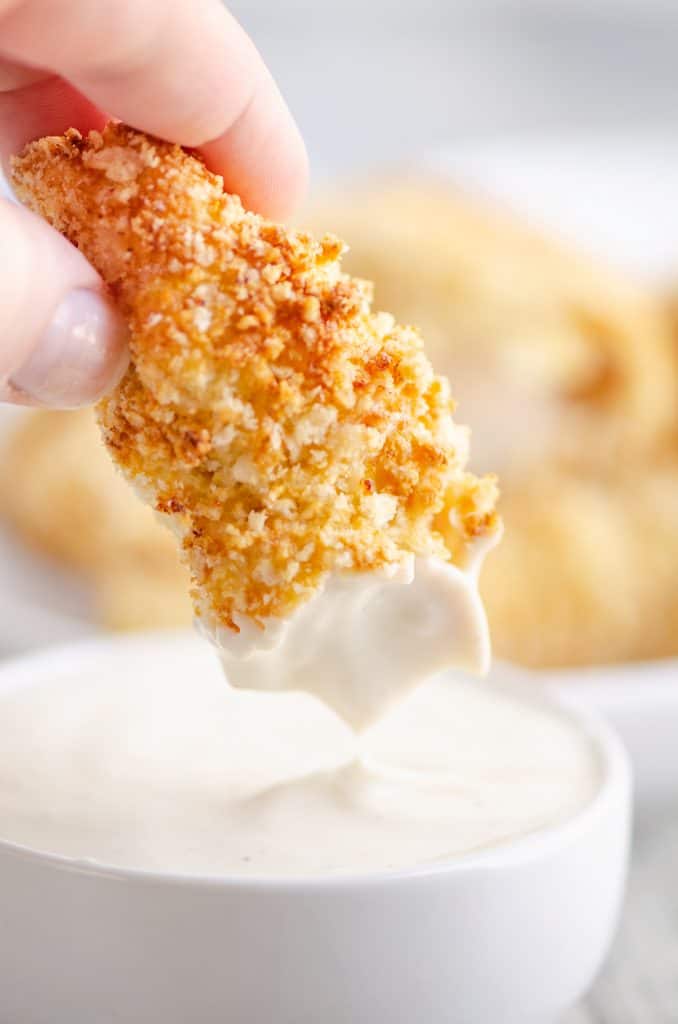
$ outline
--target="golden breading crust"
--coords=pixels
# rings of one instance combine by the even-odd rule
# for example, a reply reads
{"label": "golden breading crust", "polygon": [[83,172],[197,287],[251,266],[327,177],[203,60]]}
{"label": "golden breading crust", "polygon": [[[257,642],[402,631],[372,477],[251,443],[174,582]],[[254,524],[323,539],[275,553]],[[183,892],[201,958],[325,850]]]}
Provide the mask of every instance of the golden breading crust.
{"label": "golden breading crust", "polygon": [[462,561],[471,540],[497,528],[494,481],[466,473],[466,431],[454,424],[447,382],[433,373],[416,330],[395,325],[391,316],[370,312],[370,286],[340,272],[341,243],[329,235],[318,241],[252,215],[195,156],[119,124],[84,138],[75,130],[34,143],[13,164],[17,194],[78,246],[106,279],[130,324],[132,365],[119,387],[99,408],[106,444],[125,473],[177,530],[191,569],[197,611],[237,630],[236,616],[284,616],[315,592],[331,569],[372,570],[399,563],[408,551]]}

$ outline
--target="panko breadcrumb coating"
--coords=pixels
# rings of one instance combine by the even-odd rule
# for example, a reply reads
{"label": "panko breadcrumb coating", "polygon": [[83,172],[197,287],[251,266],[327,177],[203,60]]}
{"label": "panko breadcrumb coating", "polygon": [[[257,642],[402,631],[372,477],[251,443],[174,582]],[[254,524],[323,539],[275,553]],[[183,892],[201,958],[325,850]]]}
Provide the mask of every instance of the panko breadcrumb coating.
{"label": "panko breadcrumb coating", "polygon": [[371,286],[340,271],[341,242],[328,235],[317,241],[248,213],[196,156],[115,123],[84,138],[75,130],[31,144],[13,164],[13,182],[19,197],[77,245],[103,276],[130,324],[132,365],[118,388],[99,406],[106,444],[126,475],[177,531],[192,574],[195,609],[212,624],[238,629],[237,618],[285,617],[315,593],[331,570],[375,570],[399,564],[409,552],[463,564],[475,539],[497,529],[495,480],[466,473],[467,433],[454,424],[447,382],[434,374],[416,331],[370,309]]}

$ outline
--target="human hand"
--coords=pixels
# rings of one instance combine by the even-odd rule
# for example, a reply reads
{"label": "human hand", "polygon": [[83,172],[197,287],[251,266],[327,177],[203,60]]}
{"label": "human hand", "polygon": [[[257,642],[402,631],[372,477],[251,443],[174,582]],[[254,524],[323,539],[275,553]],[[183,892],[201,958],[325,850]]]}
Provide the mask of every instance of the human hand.
{"label": "human hand", "polygon": [[[307,171],[305,149],[288,109],[250,39],[218,0],[29,0],[0,0],[0,154],[4,162],[33,138],[75,127],[83,131],[101,127],[111,115],[137,128],[199,150],[210,168],[223,176],[226,189],[239,194],[247,206],[274,218],[289,214],[305,190]],[[48,225],[24,209],[0,197],[0,401],[68,408],[93,402],[117,382],[127,363],[125,328],[107,296],[102,280],[81,254]]]}

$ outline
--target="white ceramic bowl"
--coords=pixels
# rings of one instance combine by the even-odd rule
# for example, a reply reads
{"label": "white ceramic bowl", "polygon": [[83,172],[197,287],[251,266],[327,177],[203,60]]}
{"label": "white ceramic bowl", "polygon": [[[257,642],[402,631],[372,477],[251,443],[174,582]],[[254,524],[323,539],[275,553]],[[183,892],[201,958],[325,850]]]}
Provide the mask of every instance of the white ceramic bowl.
{"label": "white ceramic bowl", "polygon": [[[606,954],[616,923],[624,889],[630,820],[630,775],[626,755],[612,732],[594,716],[571,710],[597,744],[604,770],[601,790],[583,812],[565,824],[503,847],[445,863],[389,873],[291,880],[175,876],[100,866],[0,843],[0,1020],[19,1024],[90,1024],[97,1022],[184,1024],[415,1024],[548,1024],[586,990]],[[171,656],[171,641],[158,637],[94,641],[9,661],[0,668],[0,693],[56,679],[65,672],[95,670],[114,653],[121,671],[162,670],[161,658]]]}

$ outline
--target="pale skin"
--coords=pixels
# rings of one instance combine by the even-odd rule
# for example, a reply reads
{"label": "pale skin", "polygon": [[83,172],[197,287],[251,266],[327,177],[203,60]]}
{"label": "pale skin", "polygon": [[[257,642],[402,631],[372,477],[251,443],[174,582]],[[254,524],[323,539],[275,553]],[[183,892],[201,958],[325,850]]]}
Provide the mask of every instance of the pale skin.
{"label": "pale skin", "polygon": [[[287,218],[305,193],[308,163],[300,134],[271,76],[249,38],[219,0],[19,0],[0,0],[0,154],[6,168],[9,156],[37,137],[61,133],[71,125],[83,131],[99,127],[112,115],[137,128],[200,151],[210,168],[223,176],[226,189],[238,193],[248,207],[273,218]],[[97,274],[76,249],[30,212],[0,198],[0,401],[66,408],[92,403],[116,383],[127,363],[125,330]]]}

